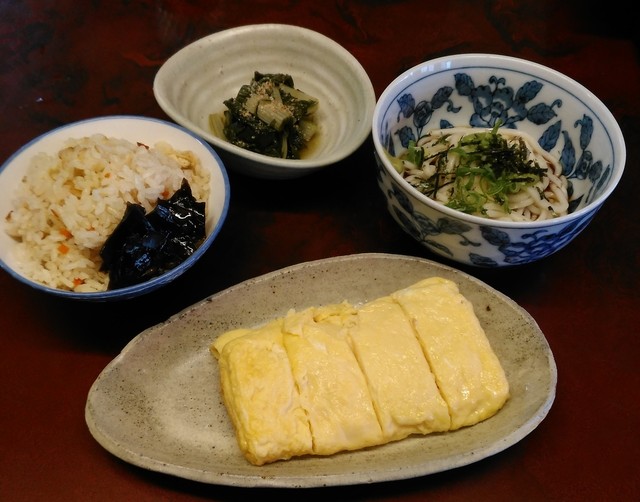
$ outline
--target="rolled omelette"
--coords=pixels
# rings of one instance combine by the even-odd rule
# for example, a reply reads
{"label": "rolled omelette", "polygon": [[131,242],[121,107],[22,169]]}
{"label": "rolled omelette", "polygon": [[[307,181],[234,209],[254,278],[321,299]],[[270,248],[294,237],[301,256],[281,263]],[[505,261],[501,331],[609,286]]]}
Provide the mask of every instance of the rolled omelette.
{"label": "rolled omelette", "polygon": [[240,451],[250,463],[258,466],[303,455],[325,455],[377,446],[416,434],[442,433],[473,425],[492,416],[500,410],[509,398],[509,385],[503,369],[470,303],[459,291],[456,282],[434,276],[357,307],[346,302],[290,311],[284,316],[259,327],[233,330],[220,335],[209,348],[218,362],[223,401],[234,428]]}

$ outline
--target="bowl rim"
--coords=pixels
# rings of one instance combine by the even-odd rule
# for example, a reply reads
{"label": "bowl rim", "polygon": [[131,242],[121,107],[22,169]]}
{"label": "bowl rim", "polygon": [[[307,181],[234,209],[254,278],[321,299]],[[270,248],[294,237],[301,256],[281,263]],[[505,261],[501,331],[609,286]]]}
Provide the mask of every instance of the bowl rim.
{"label": "bowl rim", "polygon": [[241,148],[202,129],[193,123],[168,102],[160,91],[160,85],[163,76],[170,64],[186,54],[210,43],[228,38],[253,34],[257,31],[268,32],[288,31],[302,35],[327,47],[351,68],[357,76],[368,106],[362,113],[363,124],[371,124],[376,102],[375,90],[368,74],[357,58],[343,46],[328,36],[309,28],[287,23],[257,23],[229,28],[215,32],[200,38],[184,46],[167,58],[156,73],[153,83],[153,93],[160,108],[173,120],[184,127],[188,128],[215,147],[252,162],[272,167],[303,170],[308,169],[313,170],[339,162],[354,153],[365,141],[371,132],[371,127],[363,127],[359,135],[354,137],[354,141],[342,148],[325,156],[306,159],[285,159],[272,157]]}
{"label": "bowl rim", "polygon": [[149,293],[171,282],[192,267],[209,248],[219,233],[226,219],[229,210],[230,200],[230,184],[227,171],[221,159],[215,150],[201,138],[191,131],[175,123],[161,119],[139,115],[118,114],[94,117],[83,119],[58,126],[34,137],[9,156],[0,166],[0,177],[19,156],[45,139],[53,135],[91,123],[108,122],[118,123],[124,121],[145,123],[150,122],[173,129],[188,136],[194,140],[212,156],[223,180],[223,187],[224,199],[222,203],[221,211],[215,225],[202,243],[187,259],[177,266],[161,275],[141,283],[118,289],[93,292],[80,292],[70,291],[54,288],[30,279],[17,272],[0,257],[0,268],[6,271],[13,278],[38,291],[51,294],[60,297],[78,300],[99,302],[128,299]]}
{"label": "bowl rim", "polygon": [[[417,64],[401,73],[384,89],[376,103],[372,125],[372,138],[376,155],[389,175],[402,187],[406,187],[409,194],[430,208],[452,218],[458,219],[477,225],[521,229],[546,228],[569,223],[577,219],[581,219],[591,214],[595,214],[614,191],[621,179],[626,165],[626,146],[622,131],[615,117],[605,104],[591,91],[574,79],[552,68],[530,60],[507,55],[488,53],[462,53],[430,59]],[[614,152],[617,156],[619,169],[614,170],[612,178],[600,197],[586,206],[572,213],[541,221],[504,221],[468,214],[445,206],[424,195],[404,180],[387,159],[379,135],[379,121],[384,107],[386,108],[391,97],[398,94],[397,89],[402,87],[405,82],[409,85],[417,78],[424,78],[439,71],[442,66],[444,71],[459,68],[469,68],[473,66],[492,67],[501,68],[497,65],[508,65],[527,73],[536,74],[536,77],[547,81],[564,90],[574,88],[585,96],[576,98],[595,111],[601,122],[606,126]],[[479,60],[487,62],[479,66]]]}

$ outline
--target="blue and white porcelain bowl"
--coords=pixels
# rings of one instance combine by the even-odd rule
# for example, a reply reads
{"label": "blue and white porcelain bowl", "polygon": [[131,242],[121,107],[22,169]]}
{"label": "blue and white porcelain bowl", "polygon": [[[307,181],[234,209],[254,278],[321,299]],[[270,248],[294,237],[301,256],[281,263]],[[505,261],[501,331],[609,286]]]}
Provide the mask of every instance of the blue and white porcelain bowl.
{"label": "blue and white porcelain bowl", "polygon": [[[492,54],[461,54],[436,59],[419,64],[400,75],[380,95],[374,111],[372,132],[378,169],[377,178],[391,215],[406,232],[436,254],[463,264],[481,267],[513,266],[533,262],[551,255],[571,242],[589,223],[620,181],[626,162],[626,147],[620,127],[607,107],[590,91],[572,79],[554,70],[527,60]],[[410,141],[430,130],[458,126],[492,128],[499,119],[507,127],[530,133],[546,151],[558,158],[569,185],[570,204],[568,214],[545,220],[520,222],[494,220],[451,209],[421,193],[402,178],[389,160],[388,154],[396,156],[406,149]]]}

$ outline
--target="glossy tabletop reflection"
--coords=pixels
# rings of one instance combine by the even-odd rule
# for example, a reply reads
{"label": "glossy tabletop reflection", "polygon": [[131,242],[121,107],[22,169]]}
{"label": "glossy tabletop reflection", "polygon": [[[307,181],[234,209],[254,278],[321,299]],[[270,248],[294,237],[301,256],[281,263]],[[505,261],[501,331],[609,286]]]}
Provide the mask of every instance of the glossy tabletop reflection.
{"label": "glossy tabletop reflection", "polygon": [[[640,403],[639,252],[640,219],[633,190],[640,185],[640,58],[637,28],[627,12],[575,1],[534,0],[481,2],[453,0],[447,2],[401,1],[220,1],[188,0],[81,2],[66,0],[0,0],[0,162],[41,133],[74,121],[104,115],[141,115],[169,120],[155,101],[152,86],[157,69],[176,51],[199,38],[227,28],[256,23],[286,23],[311,28],[335,40],[351,52],[367,71],[378,96],[397,75],[423,61],[456,53],[489,52],[525,58],[551,67],[582,83],[605,103],[621,125],[627,147],[626,171],[618,187],[588,227],[568,247],[537,263],[505,269],[482,269],[460,266],[435,256],[402,231],[388,213],[377,184],[371,137],[349,158],[318,173],[295,180],[272,181],[249,178],[228,170],[232,194],[228,216],[222,231],[201,260],[175,282],[145,296],[123,302],[81,303],[43,294],[25,286],[5,272],[0,272],[0,408],[0,501],[235,500],[246,497],[327,500],[539,501],[639,500]],[[85,422],[84,409],[89,389],[102,370],[138,334],[204,298],[250,278],[303,262],[358,253],[388,253],[426,258],[464,271],[512,298],[534,318],[548,340],[558,368],[557,397],[547,417],[524,439],[489,458],[452,470],[406,480],[299,490],[231,487],[193,481],[136,467],[109,453],[92,437]]]}

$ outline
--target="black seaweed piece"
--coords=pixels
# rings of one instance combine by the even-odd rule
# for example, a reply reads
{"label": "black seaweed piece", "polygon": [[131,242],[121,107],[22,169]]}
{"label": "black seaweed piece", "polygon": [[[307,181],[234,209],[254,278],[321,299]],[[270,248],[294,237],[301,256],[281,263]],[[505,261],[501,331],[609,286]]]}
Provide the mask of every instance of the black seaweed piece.
{"label": "black seaweed piece", "polygon": [[167,264],[163,259],[163,249],[167,238],[158,232],[150,231],[144,234],[131,235],[123,244],[115,264],[109,271],[109,284],[108,289],[112,290],[138,284],[162,274],[166,269]]}
{"label": "black seaweed piece", "polygon": [[198,245],[205,237],[205,203],[196,201],[192,194],[191,188],[185,178],[180,187],[169,200],[158,199],[156,207],[146,217],[153,227],[164,233],[174,236],[179,240],[187,240]]}
{"label": "black seaweed piece", "polygon": [[128,204],[123,218],[102,248],[100,254],[103,261],[101,270],[109,272],[109,290],[117,289],[141,283],[158,276],[174,268],[188,258],[199,246],[206,236],[205,225],[205,203],[196,201],[193,197],[191,189],[186,179],[182,183],[181,188],[168,200],[158,199],[156,208],[146,216],[143,206],[135,204]]}
{"label": "black seaweed piece", "polygon": [[122,249],[130,236],[139,236],[143,235],[152,229],[145,216],[145,211],[143,207],[137,204],[127,203],[123,217],[112,233],[105,242],[100,252],[102,260],[101,271],[109,271],[118,260]]}

